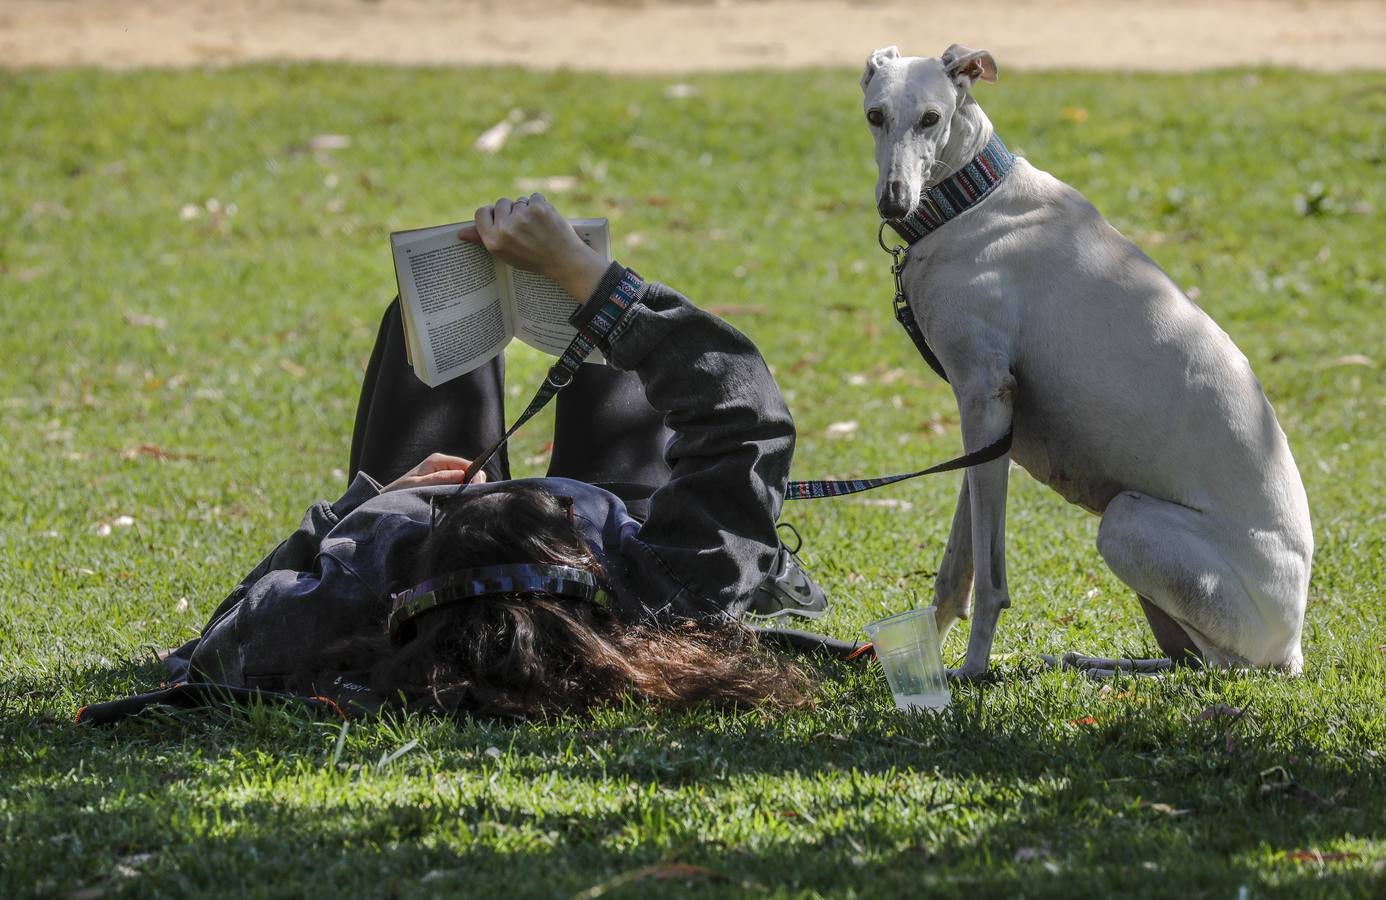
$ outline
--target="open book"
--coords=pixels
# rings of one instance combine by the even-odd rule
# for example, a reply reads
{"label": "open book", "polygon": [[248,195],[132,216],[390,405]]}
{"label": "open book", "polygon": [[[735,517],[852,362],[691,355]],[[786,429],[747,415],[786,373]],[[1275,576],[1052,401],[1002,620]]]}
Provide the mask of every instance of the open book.
{"label": "open book", "polygon": [[[432,387],[466,373],[493,359],[516,337],[536,349],[560,356],[577,332],[567,321],[583,298],[574,299],[549,278],[509,266],[495,259],[482,245],[459,241],[458,233],[467,222],[392,233],[390,238],[400,297],[408,359],[418,378]],[[569,219],[580,238],[607,260],[611,259],[607,219]],[[589,361],[601,361],[596,352]]]}

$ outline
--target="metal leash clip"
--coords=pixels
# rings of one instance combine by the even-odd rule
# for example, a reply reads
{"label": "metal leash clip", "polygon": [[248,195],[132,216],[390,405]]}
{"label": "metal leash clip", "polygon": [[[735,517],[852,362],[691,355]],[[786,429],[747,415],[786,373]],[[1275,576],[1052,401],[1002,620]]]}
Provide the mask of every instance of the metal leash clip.
{"label": "metal leash clip", "polygon": [[[546,376],[546,380],[549,386],[556,391],[561,390],[569,385],[575,376],[573,371],[564,369],[561,365],[556,364],[550,368]],[[555,379],[555,373],[567,373],[567,378],[561,382]]]}
{"label": "metal leash clip", "polygon": [[891,266],[894,288],[893,308],[896,319],[904,325],[911,314],[905,296],[903,284],[903,271],[907,261],[908,245],[900,243],[888,247],[884,239],[885,230],[888,226],[888,221],[883,219],[878,230],[878,243],[884,251],[890,254],[892,261]]}

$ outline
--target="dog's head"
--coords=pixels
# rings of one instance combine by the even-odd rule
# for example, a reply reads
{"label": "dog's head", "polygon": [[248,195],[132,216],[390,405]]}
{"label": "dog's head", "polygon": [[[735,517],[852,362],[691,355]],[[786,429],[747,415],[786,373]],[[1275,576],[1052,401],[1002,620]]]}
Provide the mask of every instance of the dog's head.
{"label": "dog's head", "polygon": [[989,51],[976,51],[954,44],[939,58],[900,57],[896,46],[877,50],[868,58],[861,81],[867,123],[873,135],[879,174],[876,190],[877,206],[882,218],[901,219],[913,209],[924,187],[935,182],[930,178],[940,153],[959,124],[958,114],[968,100],[976,80],[996,81],[996,65]]}

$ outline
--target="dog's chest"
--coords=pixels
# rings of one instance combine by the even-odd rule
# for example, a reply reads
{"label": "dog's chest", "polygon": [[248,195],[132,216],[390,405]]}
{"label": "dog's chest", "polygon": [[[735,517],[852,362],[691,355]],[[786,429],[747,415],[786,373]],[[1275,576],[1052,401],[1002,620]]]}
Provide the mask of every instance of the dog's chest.
{"label": "dog's chest", "polygon": [[1027,391],[1028,373],[1017,353],[1019,317],[1011,281],[995,268],[972,266],[955,270],[955,275],[936,262],[932,271],[922,270],[907,286],[906,295],[922,340],[934,352],[954,385],[967,383],[975,366],[1005,366],[1018,381],[1014,396],[1012,460],[1074,505],[1099,513],[1122,486],[1107,475],[1086,423],[1072,420],[1073,410],[1042,392]]}
{"label": "dog's chest", "polygon": [[1032,477],[1052,489],[1067,501],[1092,513],[1100,513],[1122,487],[1116,481],[1101,475],[1102,467],[1090,458],[1089,448],[1075,445],[1064,433],[1049,429],[1020,402],[1015,411],[1012,459]]}

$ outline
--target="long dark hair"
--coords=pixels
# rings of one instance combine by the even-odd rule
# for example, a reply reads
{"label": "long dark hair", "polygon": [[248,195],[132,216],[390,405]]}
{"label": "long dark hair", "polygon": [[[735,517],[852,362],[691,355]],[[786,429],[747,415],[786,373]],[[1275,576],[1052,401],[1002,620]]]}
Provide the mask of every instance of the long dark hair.
{"label": "long dark hair", "polygon": [[[759,647],[750,631],[735,625],[629,626],[601,604],[540,593],[526,593],[458,602],[424,614],[409,624],[415,628],[396,646],[382,635],[371,642],[378,655],[370,680],[376,692],[437,711],[523,718],[562,712],[581,712],[629,696],[677,709],[703,703],[732,707],[765,704],[780,708],[807,705],[811,686],[806,672],[785,657]],[[601,565],[572,523],[570,503],[535,484],[515,483],[502,490],[456,497],[442,512],[418,554],[415,582],[463,568],[510,563],[537,563],[581,568],[602,579]]]}

